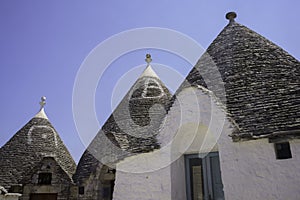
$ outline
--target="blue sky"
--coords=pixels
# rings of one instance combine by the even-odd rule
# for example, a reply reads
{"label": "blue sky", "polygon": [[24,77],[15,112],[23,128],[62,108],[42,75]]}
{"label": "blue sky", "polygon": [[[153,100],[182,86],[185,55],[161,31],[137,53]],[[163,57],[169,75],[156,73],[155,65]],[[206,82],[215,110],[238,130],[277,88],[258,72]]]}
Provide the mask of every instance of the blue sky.
{"label": "blue sky", "polygon": [[[64,0],[51,0],[46,1],[32,0],[23,1],[11,0],[0,0],[0,86],[1,90],[0,119],[0,146],[4,145],[13,135],[35,115],[39,108],[40,97],[44,95],[47,97],[46,113],[76,161],[78,161],[85,148],[81,141],[73,120],[72,103],[72,94],[76,75],[83,61],[96,46],[111,36],[130,29],[148,27],[158,27],[172,29],[187,35],[206,48],[228,22],[224,16],[229,11],[236,11],[238,15],[236,21],[252,29],[277,44],[299,60],[300,56],[299,45],[300,28],[299,23],[300,16],[299,12],[300,4],[297,0],[260,1],[256,0],[248,1],[219,1],[213,0],[209,1],[199,0],[183,1],[175,0],[171,1],[161,0],[145,1],[139,0],[117,1],[90,0],[86,1]],[[134,51],[121,56],[113,62],[99,82],[96,93],[96,114],[98,118],[100,127],[111,113],[111,103],[112,91],[123,74],[135,67],[144,64],[144,55],[148,52],[152,54],[153,62],[172,67],[184,76],[192,68],[190,64],[171,54],[153,49]],[[130,83],[123,85],[125,89],[130,87]],[[92,135],[97,133],[87,133]]]}

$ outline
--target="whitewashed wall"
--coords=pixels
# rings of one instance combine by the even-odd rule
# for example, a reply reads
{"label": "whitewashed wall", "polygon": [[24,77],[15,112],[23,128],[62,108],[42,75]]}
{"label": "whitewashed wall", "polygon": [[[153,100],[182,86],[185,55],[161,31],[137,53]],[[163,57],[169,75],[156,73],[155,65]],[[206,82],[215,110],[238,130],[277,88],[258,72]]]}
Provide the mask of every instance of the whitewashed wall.
{"label": "whitewashed wall", "polygon": [[[127,158],[119,163],[117,166],[115,185],[113,197],[114,200],[128,199],[135,200],[151,199],[176,200],[182,200],[186,199],[184,160],[183,155],[193,153],[203,153],[217,150],[216,142],[221,130],[218,126],[222,126],[225,121],[218,122],[211,114],[212,107],[211,103],[211,99],[208,95],[208,90],[191,88],[183,91],[178,97],[178,101],[175,102],[168,114],[159,134],[158,139],[161,144],[161,149],[156,151]],[[219,132],[218,134],[212,134],[211,131]],[[211,125],[212,120],[217,126]]]}
{"label": "whitewashed wall", "polygon": [[284,160],[276,160],[275,152],[273,144],[268,142],[268,139],[264,139],[253,141],[234,143],[227,138],[222,136],[219,147],[221,155],[221,166],[222,176],[226,198],[234,200],[243,199],[247,200],[260,199],[279,199],[300,200],[300,140],[294,140],[290,141],[290,144],[293,158]]}
{"label": "whitewashed wall", "polygon": [[113,200],[123,200],[127,199],[134,200],[148,200],[161,199],[165,200],[171,199],[171,189],[170,166],[160,167],[160,163],[161,159],[159,157],[164,157],[164,155],[160,155],[159,151],[151,153],[143,154],[127,158],[116,166],[117,168],[115,184],[113,196]]}
{"label": "whitewashed wall", "polygon": [[273,144],[269,143],[267,139],[244,142],[238,142],[234,143],[228,135],[232,132],[233,126],[225,116],[225,112],[210,96],[211,94],[203,88],[189,88],[182,91],[178,97],[179,101],[175,102],[169,113],[158,137],[158,139],[162,146],[161,150],[128,158],[118,164],[117,169],[114,193],[114,200],[128,199],[135,200],[163,199],[164,200],[182,200],[186,199],[184,165],[183,154],[200,153],[206,153],[219,150],[222,178],[224,187],[225,199],[229,200],[278,199],[300,200],[300,140],[294,140],[290,142],[293,158],[285,160],[276,160]]}
{"label": "whitewashed wall", "polygon": [[[176,162],[172,162],[171,171],[171,184],[172,200],[182,200],[186,199],[186,185],[185,176],[184,155],[189,154],[194,154],[198,153],[204,155],[210,152],[214,152],[218,151],[218,138],[223,134],[230,134],[230,132],[222,132],[224,126],[228,128],[232,126],[226,118],[225,112],[221,109],[219,107],[213,98],[211,93],[203,88],[187,88],[178,95],[178,100],[171,109],[169,114],[173,116],[181,116],[181,122],[176,132],[174,132],[175,136],[173,136],[171,151],[172,153],[172,160],[179,158]],[[168,138],[163,135],[170,135],[169,126],[165,126],[162,130],[159,138]],[[179,120],[177,118],[177,122],[168,123],[175,127]],[[226,131],[231,131],[231,129],[226,129]],[[161,140],[163,144],[166,140]],[[173,117],[169,116],[167,117],[171,118]]]}

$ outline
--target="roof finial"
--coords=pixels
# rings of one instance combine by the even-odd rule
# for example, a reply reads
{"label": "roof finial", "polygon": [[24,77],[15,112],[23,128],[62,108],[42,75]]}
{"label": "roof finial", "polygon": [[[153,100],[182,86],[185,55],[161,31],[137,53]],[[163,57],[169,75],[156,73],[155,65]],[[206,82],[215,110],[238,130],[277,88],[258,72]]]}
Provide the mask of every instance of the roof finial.
{"label": "roof finial", "polygon": [[39,103],[41,107],[41,109],[44,108],[44,107],[46,103],[46,97],[44,96],[41,97],[41,102]]}
{"label": "roof finial", "polygon": [[146,54],[146,58],[145,61],[146,61],[149,66],[152,60],[151,55],[150,54]]}
{"label": "roof finial", "polygon": [[234,12],[228,12],[226,15],[226,19],[227,19],[231,22],[236,21],[234,20],[237,16],[238,15]]}
{"label": "roof finial", "polygon": [[41,99],[40,103],[39,103],[41,107],[40,108],[39,112],[34,116],[37,118],[41,118],[48,119],[48,118],[44,111],[44,107],[46,103],[46,97],[44,96],[42,96]]}

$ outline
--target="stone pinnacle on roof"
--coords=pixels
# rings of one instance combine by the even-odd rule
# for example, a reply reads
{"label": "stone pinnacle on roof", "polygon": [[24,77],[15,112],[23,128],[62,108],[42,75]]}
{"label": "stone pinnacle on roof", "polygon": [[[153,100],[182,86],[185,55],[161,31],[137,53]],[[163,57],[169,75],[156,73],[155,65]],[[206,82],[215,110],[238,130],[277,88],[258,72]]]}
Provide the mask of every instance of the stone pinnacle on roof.
{"label": "stone pinnacle on roof", "polygon": [[145,60],[148,64],[149,66],[152,61],[151,55],[150,54],[146,54],[146,59]]}
{"label": "stone pinnacle on roof", "polygon": [[46,103],[46,97],[44,96],[41,97],[41,102],[39,103],[41,106],[42,109],[45,105]]}
{"label": "stone pinnacle on roof", "polygon": [[234,12],[228,12],[226,15],[226,19],[227,19],[231,22],[235,21],[235,19],[237,16],[238,15]]}
{"label": "stone pinnacle on roof", "polygon": [[[123,150],[136,153],[151,151],[158,146],[155,140],[155,135],[157,132],[160,124],[165,114],[165,108],[171,97],[171,95],[169,91],[152,68],[150,64],[152,60],[151,55],[147,54],[145,60],[147,64],[146,68],[125,96],[119,105],[114,111],[112,115],[104,125],[102,129],[107,135],[114,136],[109,138],[114,142],[121,146],[128,146],[123,148]],[[119,141],[120,135],[124,136],[124,141]],[[125,140],[129,144],[123,145]],[[117,128],[113,131],[111,127]]]}
{"label": "stone pinnacle on roof", "polygon": [[156,136],[163,121],[165,116],[167,106],[171,98],[171,93],[152,68],[150,64],[152,60],[150,54],[147,54],[145,60],[147,64],[146,68],[130,89],[105,123],[80,159],[74,179],[75,183],[83,183],[96,170],[99,163],[113,163],[133,154],[140,153],[150,152],[161,147],[156,138]]}
{"label": "stone pinnacle on roof", "polygon": [[59,135],[46,116],[44,111],[44,107],[46,98],[42,96],[40,105],[41,105],[40,111],[13,136],[5,145],[0,148],[0,185],[7,187],[17,184],[21,184],[27,174],[37,167],[45,157],[53,157],[60,166],[67,174],[71,178],[74,173],[75,173],[76,165],[71,155],[61,139]]}
{"label": "stone pinnacle on roof", "polygon": [[48,118],[44,110],[44,107],[46,103],[46,97],[44,96],[41,97],[41,102],[39,103],[41,107],[40,108],[39,112],[34,116],[37,118],[41,118],[48,119]]}
{"label": "stone pinnacle on roof", "polygon": [[139,78],[146,77],[154,77],[158,79],[160,79],[153,69],[152,68],[150,64],[152,61],[151,55],[150,54],[146,54],[146,58],[145,61],[147,62],[147,66],[146,68],[140,76]]}

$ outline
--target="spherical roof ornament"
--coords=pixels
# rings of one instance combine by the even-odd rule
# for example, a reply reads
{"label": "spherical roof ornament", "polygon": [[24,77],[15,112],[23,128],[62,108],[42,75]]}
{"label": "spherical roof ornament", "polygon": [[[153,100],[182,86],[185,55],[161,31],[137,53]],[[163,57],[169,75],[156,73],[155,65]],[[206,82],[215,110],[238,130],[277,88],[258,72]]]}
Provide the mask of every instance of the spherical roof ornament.
{"label": "spherical roof ornament", "polygon": [[41,118],[48,119],[48,118],[44,111],[44,107],[46,103],[46,98],[47,97],[43,96],[42,95],[41,100],[39,103],[40,104],[40,108],[39,112],[34,116],[37,118]]}
{"label": "spherical roof ornament", "polygon": [[234,12],[228,12],[226,15],[226,19],[227,19],[231,22],[236,21],[234,20],[237,16],[238,15]]}
{"label": "spherical roof ornament", "polygon": [[146,61],[149,66],[152,61],[151,55],[150,54],[146,54],[146,58],[145,61]]}
{"label": "spherical roof ornament", "polygon": [[44,107],[46,103],[46,97],[44,96],[41,97],[41,102],[39,103],[41,107],[41,109],[44,108]]}

